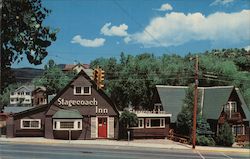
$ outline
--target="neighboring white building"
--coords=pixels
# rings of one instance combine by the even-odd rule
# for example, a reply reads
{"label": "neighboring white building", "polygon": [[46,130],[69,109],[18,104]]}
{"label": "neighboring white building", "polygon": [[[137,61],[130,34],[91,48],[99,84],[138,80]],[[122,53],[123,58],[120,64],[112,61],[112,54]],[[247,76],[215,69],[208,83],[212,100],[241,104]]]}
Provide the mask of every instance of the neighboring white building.
{"label": "neighboring white building", "polygon": [[19,105],[28,106],[32,106],[32,91],[34,90],[34,86],[22,86],[18,88],[13,92],[11,92],[10,97],[10,105]]}

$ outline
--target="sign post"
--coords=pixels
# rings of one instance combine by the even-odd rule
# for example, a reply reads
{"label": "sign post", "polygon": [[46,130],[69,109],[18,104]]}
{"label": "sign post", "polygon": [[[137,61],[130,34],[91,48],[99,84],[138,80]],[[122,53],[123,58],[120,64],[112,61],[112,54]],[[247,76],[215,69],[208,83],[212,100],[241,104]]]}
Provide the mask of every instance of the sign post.
{"label": "sign post", "polygon": [[68,132],[69,136],[69,144],[71,141],[71,129],[69,129],[69,134]]}

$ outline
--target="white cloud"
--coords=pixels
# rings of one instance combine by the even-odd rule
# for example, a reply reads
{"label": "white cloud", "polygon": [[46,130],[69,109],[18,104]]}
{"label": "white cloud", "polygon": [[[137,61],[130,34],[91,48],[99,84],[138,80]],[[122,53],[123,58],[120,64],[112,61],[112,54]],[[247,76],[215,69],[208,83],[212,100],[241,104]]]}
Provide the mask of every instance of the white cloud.
{"label": "white cloud", "polygon": [[132,39],[131,40],[130,36],[128,36],[124,38],[124,42],[127,43],[129,43]]}
{"label": "white cloud", "polygon": [[249,45],[244,48],[244,49],[248,51],[250,51],[250,45]]}
{"label": "white cloud", "polygon": [[84,47],[99,47],[104,45],[105,39],[101,38],[95,38],[94,40],[84,39],[79,35],[77,35],[73,37],[71,43],[77,43]]}
{"label": "white cloud", "polygon": [[154,10],[162,11],[173,10],[173,8],[170,4],[166,3],[167,4],[163,4],[162,3],[161,8],[157,9]]}
{"label": "white cloud", "polygon": [[166,16],[153,18],[149,24],[144,30],[144,31],[132,34],[129,37],[131,42],[145,44],[143,45],[148,47],[171,46],[175,46],[180,45],[192,40],[208,40],[215,43],[225,42],[230,43],[235,43],[239,42],[243,40],[250,40],[250,10],[242,10],[241,12],[233,13],[227,13],[219,12],[206,16],[201,13],[191,13],[187,14],[174,12],[164,15]]}
{"label": "white cloud", "polygon": [[128,27],[126,24],[122,24],[118,26],[112,26],[111,28],[111,23],[106,23],[101,29],[101,34],[103,34],[109,36],[119,36],[121,37],[126,36],[128,35],[127,31]]}
{"label": "white cloud", "polygon": [[210,6],[221,5],[226,5],[235,1],[236,0],[216,0],[210,4]]}

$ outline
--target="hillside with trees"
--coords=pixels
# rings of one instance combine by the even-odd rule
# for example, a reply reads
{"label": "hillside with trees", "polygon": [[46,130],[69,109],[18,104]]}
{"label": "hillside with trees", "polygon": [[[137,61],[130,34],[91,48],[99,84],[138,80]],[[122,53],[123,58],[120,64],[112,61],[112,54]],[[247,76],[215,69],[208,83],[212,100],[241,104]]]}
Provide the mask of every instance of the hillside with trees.
{"label": "hillside with trees", "polygon": [[152,105],[151,100],[153,92],[152,91],[156,84],[171,85],[184,85],[186,86],[194,82],[194,59],[197,54],[199,57],[199,86],[212,86],[233,85],[241,90],[248,104],[250,103],[250,52],[243,49],[223,49],[221,50],[213,50],[209,52],[193,54],[190,53],[183,57],[175,54],[171,55],[165,54],[158,57],[149,53],[145,53],[134,56],[121,53],[120,58],[99,58],[91,62],[91,68],[94,68],[98,66],[105,70],[105,91],[111,98],[116,105],[121,109],[130,105],[134,107],[142,106],[145,109]]}

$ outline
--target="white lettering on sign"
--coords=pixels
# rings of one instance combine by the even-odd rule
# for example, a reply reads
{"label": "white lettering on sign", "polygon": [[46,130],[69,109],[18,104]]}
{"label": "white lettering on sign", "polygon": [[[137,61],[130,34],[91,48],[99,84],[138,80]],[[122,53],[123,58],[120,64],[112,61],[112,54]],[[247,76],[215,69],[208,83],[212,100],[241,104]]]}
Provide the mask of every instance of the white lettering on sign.
{"label": "white lettering on sign", "polygon": [[97,106],[98,104],[97,100],[94,98],[91,100],[67,100],[62,98],[58,98],[58,100],[57,100],[59,105],[66,105],[70,107],[73,106],[86,106],[90,105],[91,106]]}

